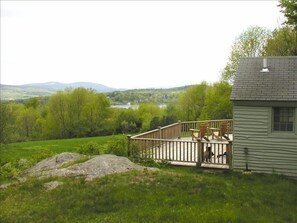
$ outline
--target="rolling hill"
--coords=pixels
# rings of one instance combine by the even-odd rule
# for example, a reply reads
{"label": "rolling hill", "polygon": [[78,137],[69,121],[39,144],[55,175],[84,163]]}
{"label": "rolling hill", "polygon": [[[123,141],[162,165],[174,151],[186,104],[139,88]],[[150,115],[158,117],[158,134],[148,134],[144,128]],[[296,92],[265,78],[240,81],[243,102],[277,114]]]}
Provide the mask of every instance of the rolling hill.
{"label": "rolling hill", "polygon": [[44,97],[49,96],[59,91],[65,90],[66,88],[70,88],[74,89],[80,87],[82,87],[95,90],[99,93],[104,93],[110,101],[112,105],[121,105],[132,104],[137,105],[150,102],[162,105],[162,104],[166,104],[177,99],[179,95],[187,90],[191,86],[186,86],[162,89],[164,88],[155,89],[157,88],[139,89],[118,89],[112,88],[99,84],[87,82],[77,82],[68,84],[57,82],[48,82],[46,83],[36,83],[21,85],[0,85],[0,93],[1,91],[0,99],[3,101],[20,101],[28,99],[34,97]]}
{"label": "rolling hill", "polygon": [[75,88],[79,87],[90,88],[95,90],[100,93],[107,92],[111,92],[120,89],[115,89],[107,86],[95,83],[87,82],[78,82],[72,83],[66,84],[68,83],[52,82],[48,82],[44,83],[36,83],[21,85],[6,85],[2,84],[0,85],[1,91],[1,97],[0,95],[1,100],[12,100],[27,99],[33,97],[45,96],[49,96],[56,92],[60,90],[63,90],[67,88]]}

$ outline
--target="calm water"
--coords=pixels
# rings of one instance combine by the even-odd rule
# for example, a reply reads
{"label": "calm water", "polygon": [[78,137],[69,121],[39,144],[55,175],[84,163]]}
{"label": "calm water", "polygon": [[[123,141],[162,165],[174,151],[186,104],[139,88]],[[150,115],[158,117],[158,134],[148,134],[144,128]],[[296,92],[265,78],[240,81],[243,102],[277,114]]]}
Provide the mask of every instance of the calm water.
{"label": "calm water", "polygon": [[[128,109],[130,108],[135,110],[139,108],[139,105],[124,104],[120,105],[111,105],[112,108],[117,108]],[[164,104],[159,105],[160,108],[164,108],[167,106]]]}

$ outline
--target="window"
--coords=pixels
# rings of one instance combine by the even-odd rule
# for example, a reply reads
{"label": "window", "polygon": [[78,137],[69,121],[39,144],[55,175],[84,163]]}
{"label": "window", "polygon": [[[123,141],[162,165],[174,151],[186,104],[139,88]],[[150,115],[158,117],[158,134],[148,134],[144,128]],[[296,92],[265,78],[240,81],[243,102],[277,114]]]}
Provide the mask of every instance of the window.
{"label": "window", "polygon": [[273,131],[278,131],[293,132],[294,120],[294,108],[287,108],[275,107],[277,108],[273,108]]}

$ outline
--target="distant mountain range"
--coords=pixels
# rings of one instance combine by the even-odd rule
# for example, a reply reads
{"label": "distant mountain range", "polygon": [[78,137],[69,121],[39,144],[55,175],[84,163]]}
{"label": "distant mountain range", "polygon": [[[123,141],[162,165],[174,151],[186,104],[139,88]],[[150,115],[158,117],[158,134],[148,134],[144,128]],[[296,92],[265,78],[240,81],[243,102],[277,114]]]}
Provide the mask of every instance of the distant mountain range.
{"label": "distant mountain range", "polygon": [[66,84],[67,83],[53,82],[47,82],[45,83],[36,83],[21,85],[6,85],[0,84],[0,88],[1,92],[0,99],[3,100],[12,100],[27,99],[32,97],[43,96],[49,96],[60,90],[64,90],[67,88],[75,88],[82,87],[95,90],[99,93],[116,91],[120,90],[124,90],[122,89],[117,89],[113,88],[100,84],[88,82],[78,82]]}

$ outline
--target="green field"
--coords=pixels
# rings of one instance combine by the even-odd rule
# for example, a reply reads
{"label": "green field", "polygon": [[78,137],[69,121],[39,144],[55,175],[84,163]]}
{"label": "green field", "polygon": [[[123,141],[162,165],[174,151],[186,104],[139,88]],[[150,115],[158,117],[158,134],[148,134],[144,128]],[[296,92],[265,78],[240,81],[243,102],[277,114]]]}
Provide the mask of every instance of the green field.
{"label": "green field", "polygon": [[41,151],[50,151],[55,154],[66,152],[76,152],[83,145],[91,141],[97,143],[102,146],[102,150],[111,142],[123,136],[121,134],[116,136],[105,136],[99,137],[81,138],[65,139],[57,140],[35,141],[24,142],[7,144],[0,144],[1,148],[0,149],[0,161],[13,161],[17,159],[24,158],[28,158],[33,155]]}
{"label": "green field", "polygon": [[[142,171],[133,171],[123,174],[115,174],[87,182],[82,179],[66,178],[31,178],[23,183],[15,183],[10,188],[0,190],[0,222],[111,222],[223,222],[297,222],[297,182],[277,175],[264,175],[260,174],[244,175],[240,172],[224,171],[202,170],[195,167],[177,167],[167,166],[156,172]],[[28,158],[32,156],[39,150],[45,148],[56,153],[67,151],[76,151],[81,145],[89,141],[95,141],[103,147],[120,136],[112,136],[83,139],[55,140],[49,141],[8,144],[3,149],[1,146],[1,160],[12,161],[21,158]],[[46,191],[43,184],[53,180],[58,180],[65,183],[52,191]]]}

